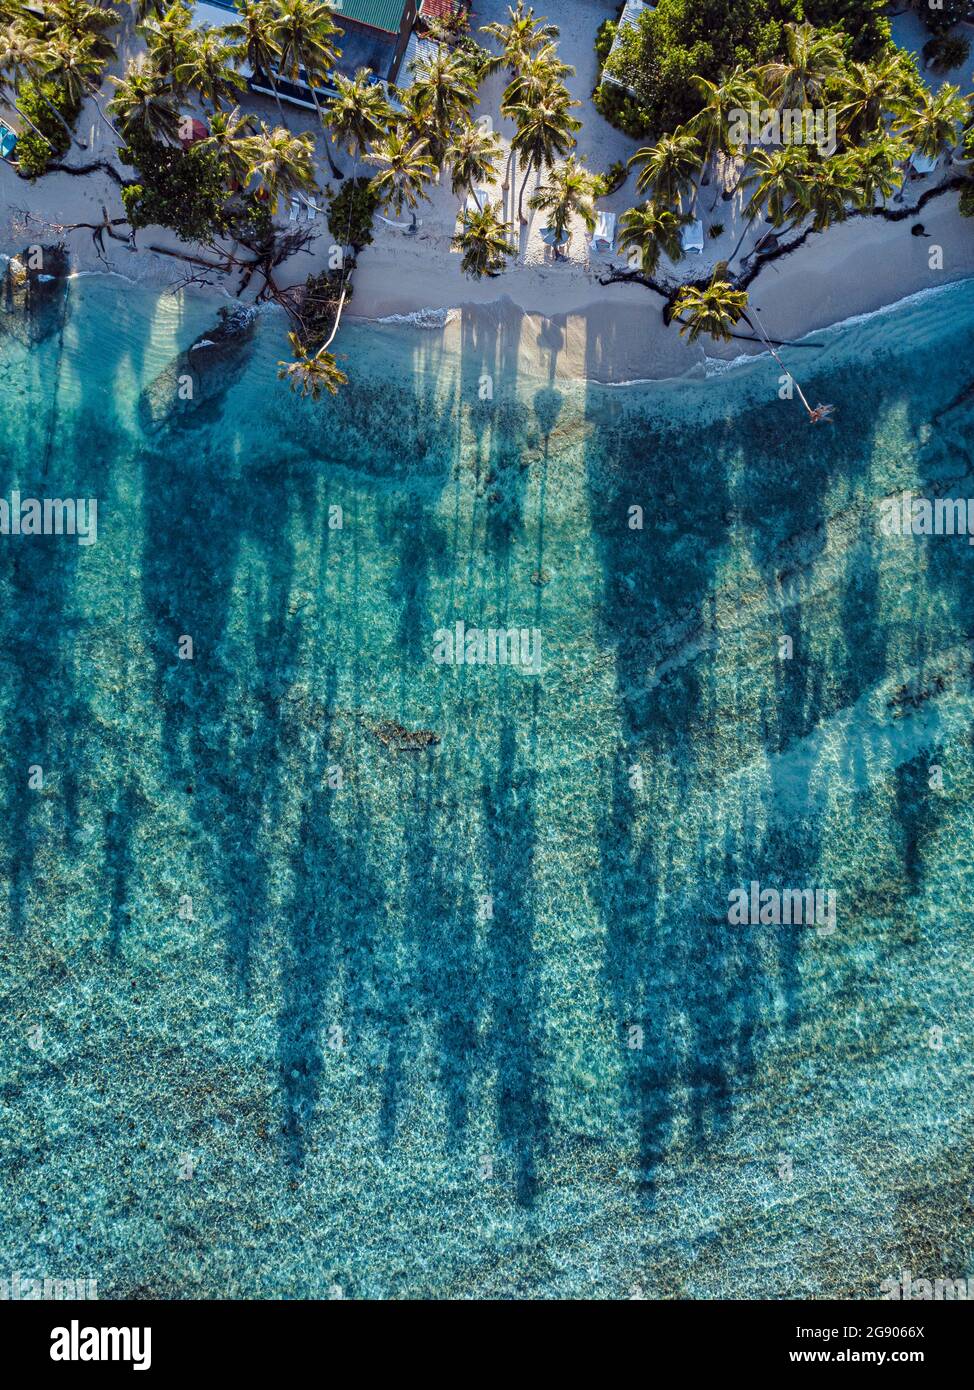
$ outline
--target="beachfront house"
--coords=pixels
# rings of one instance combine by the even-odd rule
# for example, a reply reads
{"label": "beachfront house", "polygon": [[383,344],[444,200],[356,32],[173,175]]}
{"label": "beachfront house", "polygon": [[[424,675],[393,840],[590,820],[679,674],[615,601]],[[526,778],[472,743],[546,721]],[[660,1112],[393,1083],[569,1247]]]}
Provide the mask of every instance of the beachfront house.
{"label": "beachfront house", "polygon": [[[360,68],[369,68],[382,82],[395,83],[403,66],[417,14],[417,0],[343,0],[334,7],[334,21],[343,33],[334,41],[341,50],[337,71],[350,77]],[[234,22],[234,0],[201,0],[193,8],[194,24],[201,26],[220,26]],[[303,82],[286,81],[274,75],[280,97],[295,104],[314,109],[309,89]],[[241,68],[252,90],[271,95],[271,89],[266,74],[251,71],[246,64]]]}

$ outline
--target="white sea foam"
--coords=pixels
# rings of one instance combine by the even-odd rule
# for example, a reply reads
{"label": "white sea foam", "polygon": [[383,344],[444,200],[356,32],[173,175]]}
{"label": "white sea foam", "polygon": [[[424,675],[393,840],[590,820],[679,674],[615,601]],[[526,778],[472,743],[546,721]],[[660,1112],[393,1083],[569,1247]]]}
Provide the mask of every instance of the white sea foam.
{"label": "white sea foam", "polygon": [[380,317],[377,321],[383,324],[406,324],[417,327],[431,329],[442,329],[460,317],[460,309],[453,307],[444,307],[438,308],[424,307],[402,314],[393,314]]}

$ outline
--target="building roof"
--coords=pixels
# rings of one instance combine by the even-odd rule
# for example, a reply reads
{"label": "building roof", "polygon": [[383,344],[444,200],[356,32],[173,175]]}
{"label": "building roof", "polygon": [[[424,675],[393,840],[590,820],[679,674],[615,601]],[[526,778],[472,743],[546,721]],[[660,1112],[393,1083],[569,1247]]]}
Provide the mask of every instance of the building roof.
{"label": "building roof", "polygon": [[342,0],[341,4],[334,4],[335,19],[340,23],[343,17],[394,34],[399,32],[406,0]]}
{"label": "building roof", "polygon": [[[392,34],[398,34],[407,0],[331,0],[335,20],[340,23],[343,17]],[[208,0],[221,9],[232,10],[236,8],[234,0]]]}

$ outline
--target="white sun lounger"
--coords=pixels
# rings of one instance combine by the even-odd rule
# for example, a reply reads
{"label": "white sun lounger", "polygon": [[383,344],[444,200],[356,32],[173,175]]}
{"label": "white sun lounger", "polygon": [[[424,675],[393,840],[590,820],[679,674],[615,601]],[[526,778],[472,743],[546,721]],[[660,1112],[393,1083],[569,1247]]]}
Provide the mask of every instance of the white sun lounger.
{"label": "white sun lounger", "polygon": [[697,219],[683,228],[681,235],[681,244],[685,253],[694,254],[701,254],[703,249],[704,241],[702,220]]}
{"label": "white sun lounger", "polygon": [[315,202],[309,199],[306,204],[307,208],[308,220],[313,221],[316,217],[319,210]]}
{"label": "white sun lounger", "polygon": [[293,223],[298,220],[300,213],[300,204],[296,198],[291,197],[289,222]]}
{"label": "white sun lounger", "polygon": [[592,238],[591,246],[593,251],[612,253],[614,245],[617,215],[613,212],[604,212],[599,212]]}
{"label": "white sun lounger", "polygon": [[490,191],[482,187],[472,190],[471,196],[478,211],[482,212],[490,205],[491,199]]}

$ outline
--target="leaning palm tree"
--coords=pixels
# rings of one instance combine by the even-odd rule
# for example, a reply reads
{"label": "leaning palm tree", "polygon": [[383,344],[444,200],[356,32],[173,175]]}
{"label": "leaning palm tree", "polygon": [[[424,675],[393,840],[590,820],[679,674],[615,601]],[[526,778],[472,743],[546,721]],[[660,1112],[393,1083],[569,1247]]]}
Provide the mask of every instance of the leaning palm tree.
{"label": "leaning palm tree", "polygon": [[556,233],[555,243],[557,255],[563,234],[570,231],[572,217],[579,217],[588,231],[594,230],[596,219],[593,177],[574,156],[570,156],[565,162],[551,171],[547,181],[534,192],[529,200],[529,208],[547,213],[548,226]]}
{"label": "leaning palm tree", "polygon": [[728,259],[728,264],[734,261],[753,223],[764,209],[768,221],[778,229],[788,222],[795,224],[806,214],[803,200],[805,192],[805,177],[809,159],[808,150],[802,145],[789,144],[773,151],[760,147],[749,151],[746,167],[749,171],[740,180],[742,188],[754,188],[751,197],[743,207],[744,225],[737,243]]}
{"label": "leaning palm tree", "polygon": [[333,139],[348,151],[356,162],[363,157],[370,147],[384,139],[393,118],[393,112],[382,85],[372,80],[370,69],[358,68],[353,79],[337,72],[334,78],[335,94],[328,107],[327,118]]}
{"label": "leaning palm tree", "polygon": [[716,273],[710,283],[703,289],[690,285],[683,286],[672,303],[671,318],[678,321],[680,336],[686,334],[692,343],[704,332],[718,341],[728,341],[732,335],[733,328],[744,315],[748,301],[747,292],[734,289],[728,281],[718,279]]}
{"label": "leaning palm tree", "polygon": [[535,19],[533,8],[524,9],[523,0],[517,0],[516,7],[508,6],[508,22],[494,22],[481,27],[480,31],[496,39],[501,44],[501,53],[491,59],[487,71],[492,72],[506,66],[512,75],[518,73],[532,53],[560,35],[557,26],[551,25],[543,18]]}
{"label": "leaning palm tree", "polygon": [[638,251],[642,270],[646,275],[654,275],[662,253],[675,263],[683,256],[680,235],[681,218],[671,209],[655,201],[648,201],[643,207],[630,209],[624,213],[620,221],[619,247],[623,250]]}
{"label": "leaning palm tree", "polygon": [[393,128],[371,154],[372,161],[380,165],[380,172],[373,177],[372,186],[383,206],[395,209],[400,216],[404,207],[415,208],[427,185],[434,177],[437,168],[429,157],[427,142],[422,138],[418,138],[401,123]]}
{"label": "leaning palm tree", "polygon": [[239,56],[245,59],[254,73],[260,73],[267,77],[276,104],[281,125],[288,128],[276,83],[275,69],[281,55],[281,48],[276,37],[277,11],[271,0],[239,0],[235,7],[238,17],[237,22],[227,26],[225,32],[229,40],[236,45]]}
{"label": "leaning palm tree", "polygon": [[466,209],[461,217],[460,230],[452,240],[453,247],[462,252],[461,269],[463,273],[477,279],[485,277],[494,278],[502,272],[508,258],[516,254],[517,248],[509,239],[508,229],[501,216],[501,203],[474,209]]}
{"label": "leaning palm tree", "polygon": [[153,140],[177,143],[180,129],[180,116],[167,83],[153,68],[147,57],[143,54],[133,61],[122,78],[112,76],[110,80],[116,85],[116,91],[108,105],[108,110],[115,118],[122,138],[128,140],[135,136],[143,136]]}
{"label": "leaning palm tree", "polygon": [[761,66],[757,71],[770,98],[782,109],[789,108],[803,110],[815,104],[821,97],[828,82],[842,74],[844,59],[840,41],[834,34],[817,31],[810,23],[784,25],[785,57]]}
{"label": "leaning palm tree", "polygon": [[569,114],[570,110],[581,103],[572,100],[564,87],[557,85],[539,99],[515,105],[510,113],[518,126],[510,146],[524,159],[525,169],[518,200],[518,215],[522,223],[526,221],[523,210],[523,198],[528,179],[532,171],[543,167],[550,170],[559,158],[565,158],[575,143],[575,134],[581,127],[581,122]]}
{"label": "leaning palm tree", "polygon": [[426,138],[430,156],[438,167],[443,162],[454,128],[470,117],[470,113],[477,102],[477,87],[469,66],[461,56],[437,44],[433,55],[414,60],[410,67],[414,77],[410,93],[418,119],[416,133]]}
{"label": "leaning palm tree", "polygon": [[446,152],[446,161],[451,167],[453,193],[460,198],[472,192],[478,184],[491,182],[496,174],[496,169],[503,152],[499,137],[492,131],[486,130],[480,125],[468,121],[455,131]]}
{"label": "leaning palm tree", "polygon": [[323,348],[311,355],[296,333],[290,332],[289,339],[295,356],[292,362],[279,361],[278,379],[288,379],[291,390],[317,402],[325,389],[332,397],[338,394],[339,387],[347,383],[348,379],[344,372],[338,367],[337,360],[332,353]]}
{"label": "leaning palm tree", "polygon": [[[272,34],[281,51],[279,71],[291,81],[298,81],[302,75],[310,91],[320,125],[324,128],[324,119],[316,88],[335,64],[341,53],[330,40],[342,31],[333,23],[331,7],[320,0],[277,0],[277,20]],[[344,176],[334,163],[327,140],[325,150],[333,178],[340,179]]]}
{"label": "leaning palm tree", "polygon": [[228,112],[221,111],[214,113],[210,121],[208,136],[200,142],[202,148],[213,150],[221,156],[229,176],[233,182],[242,185],[247,181],[251,170],[251,146],[247,143],[253,133],[253,117],[242,114],[239,105]]}
{"label": "leaning palm tree", "polygon": [[42,59],[43,47],[35,29],[22,26],[14,22],[0,28],[0,97],[7,102],[20,118],[50,149],[54,148],[52,143],[18,105],[18,88],[21,81],[34,75]]}
{"label": "leaning palm tree", "polygon": [[183,61],[178,64],[173,73],[176,84],[183,89],[197,93],[202,100],[210,103],[214,114],[224,105],[236,101],[246,88],[246,82],[234,66],[235,51],[221,34],[211,29],[192,30]]}
{"label": "leaning palm tree", "polygon": [[682,211],[683,198],[693,186],[695,177],[702,165],[700,143],[696,136],[684,128],[671,133],[662,135],[655,146],[641,148],[628,161],[629,167],[641,166],[636,183],[636,192],[641,193],[650,187],[656,200],[675,206],[678,211]]}
{"label": "leaning palm tree", "polygon": [[145,42],[154,69],[163,77],[173,79],[177,68],[185,62],[192,40],[193,32],[191,11],[181,0],[177,0],[160,15],[149,15],[136,31]]}
{"label": "leaning palm tree", "polygon": [[245,141],[245,149],[248,177],[255,178],[272,211],[276,211],[280,199],[301,191],[310,192],[315,191],[314,141],[310,132],[296,135],[280,127],[270,128],[261,121],[259,131]]}

